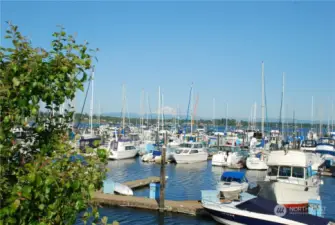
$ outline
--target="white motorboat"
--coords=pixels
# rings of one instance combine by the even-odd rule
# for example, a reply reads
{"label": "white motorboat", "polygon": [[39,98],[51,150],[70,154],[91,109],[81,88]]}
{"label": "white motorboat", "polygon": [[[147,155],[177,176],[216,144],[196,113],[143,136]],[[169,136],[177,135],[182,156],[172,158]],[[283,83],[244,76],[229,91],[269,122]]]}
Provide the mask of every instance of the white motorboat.
{"label": "white motorboat", "polygon": [[202,205],[207,212],[212,216],[214,220],[222,224],[231,225],[261,224],[264,225],[315,225],[327,225],[332,224],[330,220],[307,214],[300,215],[291,213],[283,206],[278,206],[275,202],[243,192],[239,194],[237,199],[231,199],[223,197],[219,191],[215,190],[202,191]]}
{"label": "white motorboat", "polygon": [[239,146],[224,146],[222,150],[212,156],[212,165],[215,166],[225,166],[231,168],[242,168],[244,167],[247,156],[241,149]]}
{"label": "white motorboat", "polygon": [[312,153],[312,169],[313,171],[317,171],[318,169],[324,162],[325,161],[324,158],[321,153],[317,153],[316,151],[317,143],[316,141],[311,139],[312,140],[305,140],[301,143],[300,150],[307,153]]}
{"label": "white motorboat", "polygon": [[202,143],[198,142],[185,142],[187,143],[183,143],[178,146],[173,154],[173,157],[177,164],[178,163],[193,163],[198,162],[207,161],[208,157],[208,153],[206,149]]}
{"label": "white motorboat", "polygon": [[319,177],[313,174],[311,166],[312,162],[312,154],[293,150],[284,151],[280,150],[281,151],[273,151],[269,154],[267,164],[269,168],[265,180],[265,184],[269,187],[262,187],[264,191],[260,193],[260,196],[269,199],[276,201],[279,204],[284,205],[287,207],[306,207],[309,199],[319,199],[319,186],[321,183]]}
{"label": "white motorboat", "polygon": [[263,152],[259,152],[257,153],[251,153],[247,159],[246,161],[246,165],[249,170],[267,170],[268,168],[267,164],[266,163],[267,159],[267,155]]}
{"label": "white motorboat", "polygon": [[116,140],[112,139],[109,143],[107,147],[107,149],[109,152],[109,159],[117,159],[115,160],[121,159],[125,159],[132,158],[136,156],[138,152],[138,150],[134,145],[132,141],[128,139],[122,139]]}
{"label": "white motorboat", "polygon": [[219,190],[223,192],[234,192],[238,191],[239,192],[243,192],[247,191],[249,186],[248,181],[243,172],[231,171],[225,171],[222,175],[220,181],[217,186],[217,190]]}
{"label": "white motorboat", "polygon": [[308,152],[315,152],[317,146],[317,142],[314,140],[304,140],[301,144],[300,149],[301,151]]}
{"label": "white motorboat", "polygon": [[317,144],[315,152],[318,153],[320,153],[324,159],[334,159],[335,157],[335,139],[331,138],[320,138]]}

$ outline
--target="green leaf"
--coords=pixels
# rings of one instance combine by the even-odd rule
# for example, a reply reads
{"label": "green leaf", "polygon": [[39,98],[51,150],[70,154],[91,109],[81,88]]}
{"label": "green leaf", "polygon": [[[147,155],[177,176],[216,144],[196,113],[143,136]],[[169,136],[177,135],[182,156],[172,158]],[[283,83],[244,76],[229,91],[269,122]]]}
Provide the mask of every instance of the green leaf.
{"label": "green leaf", "polygon": [[17,210],[17,209],[20,205],[20,201],[21,200],[17,199],[12,203],[12,208],[14,211]]}
{"label": "green leaf", "polygon": [[12,80],[14,87],[15,87],[20,85],[20,82],[15,76]]}
{"label": "green leaf", "polygon": [[31,182],[31,183],[35,181],[35,173],[29,173],[28,176],[28,181]]}
{"label": "green leaf", "polygon": [[78,190],[80,186],[80,182],[77,180],[75,180],[74,182],[73,180],[72,187],[74,190]]}
{"label": "green leaf", "polygon": [[32,198],[31,197],[31,186],[24,186],[22,190],[22,196],[28,199]]}
{"label": "green leaf", "polygon": [[44,210],[45,206],[44,204],[40,204],[38,207],[40,210]]}

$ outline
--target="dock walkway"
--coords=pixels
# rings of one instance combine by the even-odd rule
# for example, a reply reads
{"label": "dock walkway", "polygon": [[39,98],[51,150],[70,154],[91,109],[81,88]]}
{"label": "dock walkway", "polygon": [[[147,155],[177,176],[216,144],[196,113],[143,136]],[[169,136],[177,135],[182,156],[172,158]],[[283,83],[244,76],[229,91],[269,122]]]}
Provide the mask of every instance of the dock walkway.
{"label": "dock walkway", "polygon": [[[116,206],[136,208],[146,209],[153,210],[159,210],[159,202],[158,200],[145,197],[135,196],[127,196],[111,194],[105,194],[102,190],[95,192],[93,197],[93,201],[99,204],[109,206]],[[168,212],[173,212],[186,214],[193,215],[201,215],[206,214],[200,202],[195,200],[193,201],[188,200],[184,201],[165,200],[165,206],[164,210]],[[123,183],[132,189],[148,187],[150,183],[160,183],[160,177],[153,177],[155,176],[147,178]]]}
{"label": "dock walkway", "polygon": [[[134,196],[126,196],[107,194],[96,192],[94,195],[93,200],[97,203],[101,204],[101,205],[126,207],[137,208],[153,210],[159,210],[159,205],[157,200],[144,197]],[[173,212],[187,214],[196,216],[197,215],[203,215],[205,212],[200,202],[196,201],[179,201],[165,200],[165,211],[169,212]]]}

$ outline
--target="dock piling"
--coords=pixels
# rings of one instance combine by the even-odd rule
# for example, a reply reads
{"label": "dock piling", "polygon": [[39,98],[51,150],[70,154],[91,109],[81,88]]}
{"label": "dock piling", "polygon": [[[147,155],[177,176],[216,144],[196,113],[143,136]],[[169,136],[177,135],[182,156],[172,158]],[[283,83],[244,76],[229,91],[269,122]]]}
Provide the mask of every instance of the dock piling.
{"label": "dock piling", "polygon": [[159,206],[159,210],[160,212],[164,212],[164,208],[165,208],[164,204],[165,198],[165,173],[166,149],[167,139],[167,135],[168,134],[164,133],[164,144],[162,148],[161,161],[160,181],[160,195]]}

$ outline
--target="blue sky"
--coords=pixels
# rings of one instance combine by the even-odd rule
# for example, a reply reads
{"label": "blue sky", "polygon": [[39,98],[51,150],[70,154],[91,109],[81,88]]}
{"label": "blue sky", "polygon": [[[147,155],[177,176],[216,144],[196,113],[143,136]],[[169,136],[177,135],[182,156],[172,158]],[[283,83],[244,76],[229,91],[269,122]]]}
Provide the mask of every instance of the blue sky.
{"label": "blue sky", "polygon": [[[100,51],[97,56],[99,60],[96,64],[95,101],[100,101],[103,112],[117,112],[121,111],[122,83],[126,84],[129,112],[140,112],[140,97],[142,88],[149,93],[152,111],[156,110],[159,85],[164,93],[164,105],[176,108],[178,104],[182,111],[186,111],[190,85],[194,81],[194,94],[199,94],[198,116],[212,118],[212,99],[216,98],[216,117],[225,116],[225,103],[229,103],[229,115],[236,118],[249,118],[252,103],[258,102],[257,115],[260,116],[261,91],[261,61],[265,62],[266,91],[269,117],[278,118],[279,114],[282,72],[286,72],[285,103],[290,119],[294,108],[299,119],[311,119],[311,100],[314,95],[316,117],[322,114],[325,120],[330,112],[329,98],[335,98],[335,19],[334,14],[335,2],[301,2],[297,1],[277,2],[233,2],[215,1],[211,2],[189,1],[181,2],[165,1],[133,1],[101,1],[97,2],[79,1],[44,2],[40,1],[28,2],[1,1],[1,34],[3,43],[5,21],[10,20],[19,27],[22,32],[31,38],[33,45],[49,48],[52,32],[57,30],[56,24],[62,24],[69,33],[78,33],[78,40],[88,40],[93,48],[98,47]],[[77,109],[81,107],[84,94],[79,92],[77,100]]]}

